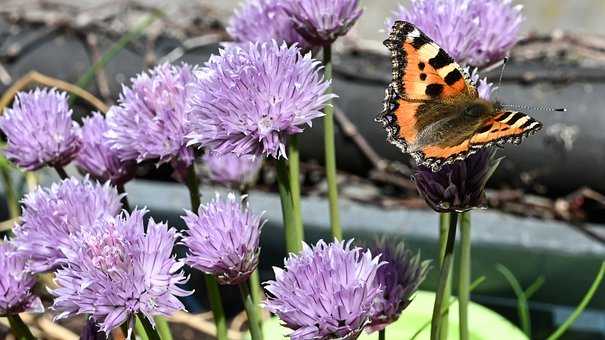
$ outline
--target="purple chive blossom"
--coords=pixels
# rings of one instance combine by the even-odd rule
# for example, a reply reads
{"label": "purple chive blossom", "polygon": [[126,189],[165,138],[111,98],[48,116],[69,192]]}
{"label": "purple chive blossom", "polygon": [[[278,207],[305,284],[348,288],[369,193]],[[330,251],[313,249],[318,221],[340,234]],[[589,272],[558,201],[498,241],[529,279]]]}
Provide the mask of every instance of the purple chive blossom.
{"label": "purple chive blossom", "polygon": [[79,149],[79,142],[75,131],[76,123],[72,121],[72,110],[68,107],[67,96],[65,92],[59,92],[54,89],[37,89],[29,92],[19,92],[16,97],[12,108],[7,108],[0,118],[0,128],[7,137],[7,146],[4,151],[7,158],[19,166],[27,170],[35,170],[44,166],[59,167],[64,166],[72,161]]}
{"label": "purple chive blossom", "polygon": [[49,188],[40,188],[24,197],[21,224],[16,226],[14,230],[15,237],[13,241],[19,251],[30,260],[28,269],[36,273],[52,270],[65,262],[65,257],[60,248],[65,245],[71,235],[89,227],[99,220],[107,217],[116,215],[121,209],[120,196],[114,188],[110,187],[108,182],[104,185],[85,179],[81,181],[71,178],[54,184]]}
{"label": "purple chive blossom", "polygon": [[415,25],[449,53],[458,63],[476,66],[481,66],[502,59],[517,42],[522,23],[524,19],[521,13],[522,5],[513,5],[511,0],[413,0],[407,8],[401,5],[386,22],[388,33],[396,20],[405,20]]}
{"label": "purple chive blossom", "polygon": [[194,156],[192,151],[187,147],[185,137],[188,131],[185,115],[185,105],[186,99],[190,94],[188,84],[195,78],[192,68],[185,64],[178,66],[167,64],[162,64],[147,72],[144,72],[133,78],[131,87],[123,87],[118,106],[112,106],[107,115],[107,123],[110,130],[105,134],[111,147],[115,150],[119,158],[123,160],[135,160],[139,162],[150,160],[158,161],[158,163],[171,162],[175,165],[186,167],[192,163]]}
{"label": "purple chive blossom", "polygon": [[181,269],[184,263],[175,259],[172,254],[174,245],[179,236],[177,231],[163,223],[156,223],[150,218],[145,232],[144,219],[147,210],[134,210],[130,215],[124,211],[120,216],[97,220],[94,227],[75,233],[63,250],[69,264],[57,270],[55,281],[58,287],[50,292],[55,298],[52,308],[60,313],[56,319],[61,319],[80,314],[90,315],[98,324],[100,330],[107,334],[127,321],[132,328],[134,321],[133,316],[139,313],[146,317],[154,325],[153,316],[169,316],[185,308],[178,298],[192,293],[179,288],[189,280]]}
{"label": "purple chive blossom", "polygon": [[31,293],[36,281],[35,276],[26,270],[26,258],[16,251],[14,245],[7,241],[0,241],[0,317],[27,312],[40,313],[45,310],[40,299]]}
{"label": "purple chive blossom", "polygon": [[323,46],[332,43],[340,36],[344,36],[354,24],[361,15],[363,11],[359,6],[359,0],[290,0],[282,2],[284,9],[291,19],[295,28],[302,37],[316,46]]}
{"label": "purple chive blossom", "polygon": [[115,185],[120,185],[130,180],[134,175],[135,166],[134,161],[121,161],[114,150],[110,149],[107,139],[104,135],[107,131],[108,127],[105,119],[100,113],[96,112],[90,117],[84,118],[82,127],[78,131],[81,142],[81,148],[77,156],[76,161],[77,166],[97,179],[105,181],[109,180]]}
{"label": "purple chive blossom", "polygon": [[372,253],[377,254],[381,254],[381,260],[388,262],[377,270],[376,280],[383,289],[383,293],[375,302],[370,326],[368,328],[371,332],[381,330],[398,319],[403,310],[408,307],[412,300],[412,296],[418,288],[425,278],[429,268],[430,261],[420,261],[420,254],[416,254],[405,248],[403,242],[396,243],[383,239],[376,242],[371,249]]}
{"label": "purple chive blossom", "polygon": [[289,45],[297,43],[300,48],[308,48],[307,43],[294,28],[293,23],[285,12],[282,6],[285,0],[248,0],[242,4],[240,8],[236,9],[234,15],[231,17],[227,31],[235,41],[240,43],[259,42],[267,42],[274,39],[279,42],[284,42]]}
{"label": "purple chive blossom", "polygon": [[351,241],[337,241],[327,244],[321,239],[314,248],[304,244],[302,252],[298,254],[291,254],[285,262],[285,269],[274,268],[276,280],[267,282],[265,287],[270,296],[264,303],[265,308],[279,317],[284,326],[293,330],[289,335],[293,340],[314,339],[356,339],[371,319],[373,302],[382,295],[382,289],[375,279],[377,272],[384,262],[380,262],[379,257],[373,257],[370,251],[362,252],[361,248],[351,248]]}
{"label": "purple chive blossom", "polygon": [[285,157],[285,138],[289,135],[303,132],[303,125],[311,125],[311,120],[324,115],[321,111],[324,106],[334,95],[325,93],[330,84],[319,73],[319,62],[311,58],[310,54],[302,56],[297,47],[289,47],[285,44],[279,45],[273,41],[266,43],[252,43],[240,46],[232,46],[221,50],[219,56],[213,55],[200,74],[199,79],[192,87],[192,96],[189,102],[189,115],[191,132],[188,136],[191,144],[198,144],[219,155],[233,153],[240,157],[244,155],[259,156]]}
{"label": "purple chive blossom", "polygon": [[188,248],[187,264],[201,271],[216,277],[221,284],[235,285],[246,281],[257,267],[259,258],[259,241],[261,228],[264,223],[260,215],[253,214],[247,207],[243,207],[241,200],[236,198],[234,194],[230,193],[226,200],[221,200],[217,193],[216,198],[208,204],[200,206],[198,214],[188,211],[183,218],[189,229],[183,242]]}
{"label": "purple chive blossom", "polygon": [[485,207],[485,195],[484,190],[487,182],[498,166],[501,158],[496,158],[494,149],[482,149],[462,160],[444,166],[435,173],[431,168],[420,165],[415,171],[413,178],[420,194],[431,208],[438,212],[463,212],[473,209]]}
{"label": "purple chive blossom", "polygon": [[480,98],[487,100],[491,98],[492,93],[497,89],[493,83],[489,83],[486,78],[480,78],[477,68],[475,68],[469,73],[471,82],[475,84]]}
{"label": "purple chive blossom", "polygon": [[208,153],[203,156],[203,160],[208,172],[208,175],[212,181],[225,185],[234,187],[247,185],[253,182],[256,178],[262,165],[262,158],[246,156],[239,157],[233,154],[217,155],[210,153]]}

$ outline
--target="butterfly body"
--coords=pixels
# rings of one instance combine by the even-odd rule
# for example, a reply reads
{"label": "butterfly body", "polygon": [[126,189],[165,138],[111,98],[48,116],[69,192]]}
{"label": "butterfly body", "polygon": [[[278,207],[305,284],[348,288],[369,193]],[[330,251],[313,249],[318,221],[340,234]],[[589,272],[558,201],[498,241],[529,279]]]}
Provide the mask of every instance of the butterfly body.
{"label": "butterfly body", "polygon": [[469,79],[467,72],[458,65],[447,53],[415,26],[407,22],[399,21],[394,24],[393,30],[385,44],[392,52],[393,80],[386,90],[383,112],[376,118],[387,130],[389,141],[411,155],[421,164],[429,166],[436,172],[442,165],[462,159],[484,147],[507,142],[519,143],[523,137],[540,129],[542,124],[522,113],[504,110],[501,104],[479,97],[476,87]]}

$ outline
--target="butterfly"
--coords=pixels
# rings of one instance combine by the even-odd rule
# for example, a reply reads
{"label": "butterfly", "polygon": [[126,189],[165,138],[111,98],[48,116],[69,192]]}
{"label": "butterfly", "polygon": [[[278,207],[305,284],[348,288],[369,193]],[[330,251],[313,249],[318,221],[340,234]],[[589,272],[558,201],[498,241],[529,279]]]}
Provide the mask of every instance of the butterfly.
{"label": "butterfly", "polygon": [[430,167],[432,171],[437,171],[443,166],[463,159],[485,147],[507,143],[520,144],[523,138],[541,129],[543,125],[533,118],[521,112],[505,110],[500,103],[480,98],[475,84],[471,81],[467,71],[459,66],[445,51],[414,25],[404,21],[397,21],[384,44],[390,49],[392,60],[392,81],[386,89],[383,110],[376,119],[387,131],[387,141],[397,146],[403,151],[412,155],[419,164]]}

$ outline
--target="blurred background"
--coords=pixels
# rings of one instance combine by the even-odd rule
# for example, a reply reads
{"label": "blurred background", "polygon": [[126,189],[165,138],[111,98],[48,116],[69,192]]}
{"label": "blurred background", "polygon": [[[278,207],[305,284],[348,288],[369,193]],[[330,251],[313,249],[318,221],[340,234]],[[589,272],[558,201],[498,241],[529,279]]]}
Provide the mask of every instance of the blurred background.
{"label": "blurred background", "polygon": [[[541,287],[529,302],[536,338],[549,333],[569,315],[591,283],[601,261],[605,258],[605,22],[605,0],[527,0],[513,2],[524,6],[523,36],[513,51],[496,97],[504,102],[537,106],[567,107],[567,112],[527,111],[545,124],[545,129],[519,146],[507,146],[499,151],[505,158],[489,185],[488,198],[490,209],[473,215],[473,274],[488,277],[473,295],[473,300],[492,308],[518,324],[517,299],[510,286],[494,266],[499,262],[511,270],[524,288],[543,280]],[[121,84],[148,67],[163,62],[202,64],[229,38],[224,28],[240,0],[121,1],[117,0],[0,0],[0,94],[31,70],[76,84],[93,64],[103,63],[83,85],[108,104],[116,103]],[[436,257],[437,215],[427,209],[410,178],[414,162],[385,141],[385,132],[373,120],[382,107],[385,86],[390,80],[391,67],[387,50],[382,45],[385,18],[402,2],[394,0],[361,0],[366,12],[351,32],[337,43],[335,60],[337,123],[337,146],[343,222],[347,236],[365,240],[382,233],[404,238],[412,248],[419,248],[428,259]],[[307,240],[312,242],[329,234],[323,167],[322,127],[319,121],[301,137],[304,200],[303,209]],[[179,226],[182,208],[188,206],[187,192],[172,179],[170,166],[157,168],[150,164],[139,169],[138,180],[126,186],[133,205],[148,206],[154,215]],[[263,233],[262,279],[270,278],[272,265],[280,264],[284,255],[279,200],[275,193],[275,172],[271,163],[265,164],[250,200],[253,209],[266,210],[270,221]],[[582,316],[566,339],[605,339],[605,290],[600,288],[589,310]],[[190,310],[202,311],[205,302],[200,295],[197,301],[190,301]],[[500,68],[485,71],[489,81],[497,82]],[[91,108],[78,101],[78,116],[88,115]],[[436,275],[434,270],[423,288],[435,289]],[[215,186],[204,178],[206,198]],[[240,311],[235,292],[230,312]],[[159,18],[149,14],[159,9],[164,13]],[[53,179],[41,173],[41,182]],[[2,219],[8,216],[4,208]]]}

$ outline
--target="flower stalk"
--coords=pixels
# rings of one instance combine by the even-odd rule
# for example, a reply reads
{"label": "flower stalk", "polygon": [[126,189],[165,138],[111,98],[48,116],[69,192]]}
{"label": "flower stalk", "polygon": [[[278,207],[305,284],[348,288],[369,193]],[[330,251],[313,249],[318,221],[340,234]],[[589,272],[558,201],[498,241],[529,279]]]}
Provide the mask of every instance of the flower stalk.
{"label": "flower stalk", "polygon": [[0,174],[2,177],[6,199],[9,212],[9,217],[12,219],[19,217],[20,213],[20,209],[18,200],[17,196],[12,180],[11,175],[11,171],[7,161],[5,161],[0,164]]}
{"label": "flower stalk", "polygon": [[69,176],[66,172],[64,168],[61,166],[54,166],[54,168],[57,173],[62,180],[69,178]]}
{"label": "flower stalk", "polygon": [[[336,158],[334,134],[334,124],[333,109],[331,100],[326,103],[324,110],[324,133],[325,155],[325,162],[328,187],[331,233],[334,238],[341,240],[343,236],[340,221],[338,206],[338,193],[336,171]],[[332,55],[331,44],[326,44],[323,48],[323,53],[324,75],[326,81],[332,81]],[[327,92],[331,94],[331,86]]]}
{"label": "flower stalk", "polygon": [[[210,275],[205,274],[204,276],[209,299],[217,331],[217,340],[227,340],[227,324],[217,280]],[[197,211],[197,210],[201,203],[201,197],[199,191],[199,182],[195,170],[195,165],[191,164],[188,169],[186,181],[186,184],[189,190],[192,211]]]}
{"label": "flower stalk", "polygon": [[149,340],[163,340],[158,333],[151,324],[147,318],[143,315],[137,315],[137,319],[141,322],[142,325],[146,335]]}
{"label": "flower stalk", "polygon": [[295,229],[294,206],[293,208],[292,194],[289,177],[288,162],[285,158],[281,158],[277,160],[277,181],[281,204],[287,250],[288,252],[297,253],[302,249],[302,241]]}
{"label": "flower stalk", "polygon": [[301,209],[301,196],[300,173],[300,161],[298,145],[298,135],[292,135],[289,137],[288,152],[288,161],[289,179],[292,201],[293,215],[294,231],[296,234],[298,243],[304,240],[304,232]]}
{"label": "flower stalk", "polygon": [[431,329],[431,340],[441,340],[446,338],[441,334],[443,318],[449,316],[446,314],[441,317],[441,313],[444,306],[447,306],[448,288],[453,259],[453,254],[458,218],[458,213],[452,213],[449,218],[449,226],[445,243],[440,242],[442,246],[442,250],[439,252],[443,254],[441,263],[438,289],[436,295],[432,316]]}
{"label": "flower stalk", "polygon": [[460,259],[458,292],[459,306],[459,318],[460,340],[469,340],[468,307],[470,296],[471,262],[471,240],[470,236],[471,230],[471,218],[470,211],[461,213],[460,228],[461,239],[460,248]]}
{"label": "flower stalk", "polygon": [[31,332],[27,326],[23,321],[18,314],[9,314],[7,316],[11,330],[11,331],[17,340],[34,340],[36,339]]}
{"label": "flower stalk", "polygon": [[253,300],[252,294],[249,287],[247,282],[242,282],[239,286],[245,308],[248,318],[248,324],[250,333],[253,340],[263,340],[263,337],[261,325],[261,315],[259,314],[259,310],[257,306]]}

